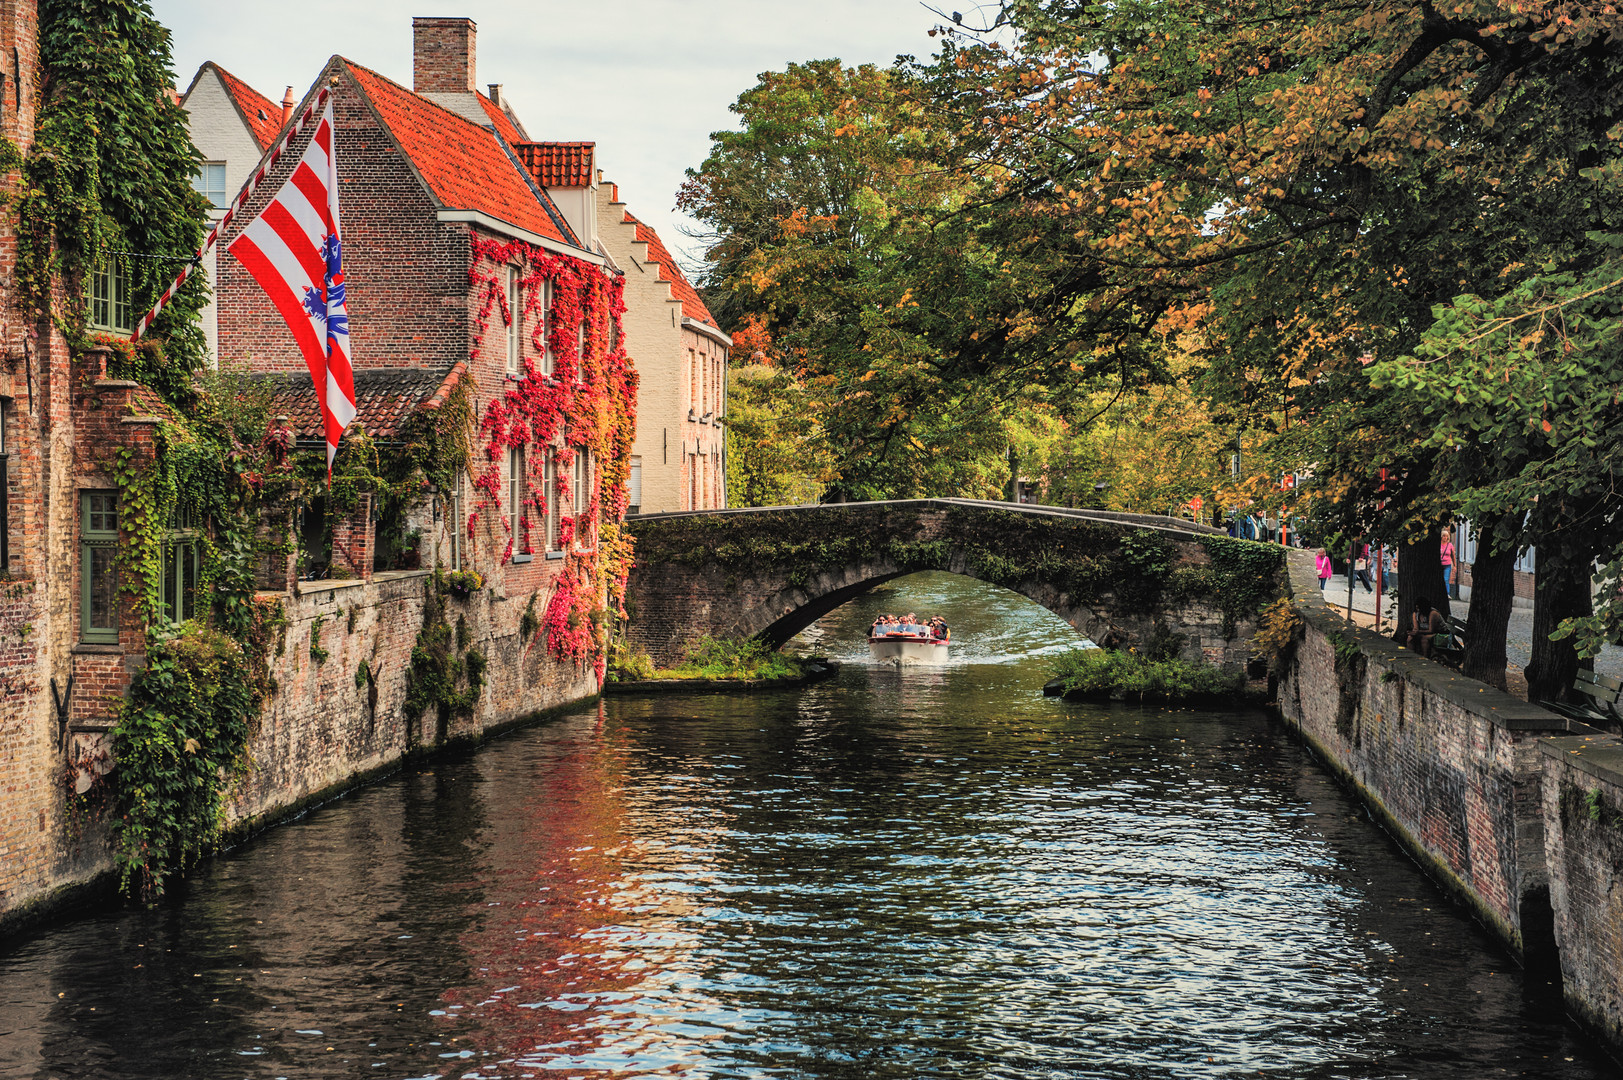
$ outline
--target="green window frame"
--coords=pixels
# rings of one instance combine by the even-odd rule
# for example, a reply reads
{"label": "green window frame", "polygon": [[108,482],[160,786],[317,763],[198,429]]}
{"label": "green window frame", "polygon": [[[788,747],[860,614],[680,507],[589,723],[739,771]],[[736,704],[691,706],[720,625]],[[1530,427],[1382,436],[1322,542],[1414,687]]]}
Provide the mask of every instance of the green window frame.
{"label": "green window frame", "polygon": [[87,325],[89,329],[115,334],[128,334],[134,329],[131,308],[131,283],[128,268],[116,259],[110,259],[91,270],[88,283],[88,306]]}
{"label": "green window frame", "polygon": [[201,551],[193,517],[188,513],[179,518],[166,536],[160,592],[162,617],[169,623],[178,623],[197,617],[197,596]]}
{"label": "green window frame", "polygon": [[109,491],[81,492],[80,547],[81,608],[80,641],[87,643],[118,643],[120,626],[116,559],[119,539],[118,522],[119,510],[117,493]]}

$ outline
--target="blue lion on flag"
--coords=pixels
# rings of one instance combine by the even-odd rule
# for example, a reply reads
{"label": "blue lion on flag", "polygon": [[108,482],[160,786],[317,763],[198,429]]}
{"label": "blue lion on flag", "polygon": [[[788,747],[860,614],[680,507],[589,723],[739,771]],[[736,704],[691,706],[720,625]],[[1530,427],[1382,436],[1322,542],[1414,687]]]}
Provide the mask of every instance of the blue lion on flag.
{"label": "blue lion on flag", "polygon": [[345,289],[341,257],[341,242],[336,234],[328,234],[322,243],[321,254],[326,268],[324,290],[307,287],[301,304],[308,314],[323,321],[329,335],[348,335],[348,317],[345,309]]}

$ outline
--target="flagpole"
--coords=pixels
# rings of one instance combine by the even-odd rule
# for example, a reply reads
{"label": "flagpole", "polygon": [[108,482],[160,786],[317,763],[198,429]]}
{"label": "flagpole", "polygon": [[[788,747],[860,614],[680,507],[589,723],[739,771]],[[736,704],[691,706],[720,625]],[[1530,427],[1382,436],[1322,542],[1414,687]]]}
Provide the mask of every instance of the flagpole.
{"label": "flagpole", "polygon": [[270,153],[255,170],[221,218],[212,228],[203,244],[137,325],[130,337],[131,341],[138,341],[184,283],[201,264],[202,260],[214,247],[221,233],[239,211],[243,209],[291,143],[320,112],[331,94],[330,87],[322,87],[313,103],[308,106]]}

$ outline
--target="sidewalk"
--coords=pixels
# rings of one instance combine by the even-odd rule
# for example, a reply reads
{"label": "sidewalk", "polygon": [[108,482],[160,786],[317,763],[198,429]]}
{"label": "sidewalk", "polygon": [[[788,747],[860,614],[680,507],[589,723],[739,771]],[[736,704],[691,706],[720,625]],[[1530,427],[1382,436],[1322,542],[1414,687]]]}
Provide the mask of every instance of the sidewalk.
{"label": "sidewalk", "polygon": [[[1530,607],[1517,606],[1512,609],[1507,630],[1506,653],[1509,668],[1518,673],[1530,660],[1533,613]],[[1623,648],[1607,644],[1595,659],[1595,671],[1623,679]],[[1348,582],[1346,575],[1337,575],[1330,578],[1324,590],[1324,599],[1334,612],[1345,613]],[[1363,613],[1365,617],[1356,621],[1367,628],[1372,625],[1374,594],[1355,581],[1353,596],[1353,609],[1356,614]],[[1383,622],[1388,631],[1395,625],[1395,605],[1390,593],[1383,596]],[[1451,598],[1449,610],[1457,618],[1469,618],[1469,602]]]}

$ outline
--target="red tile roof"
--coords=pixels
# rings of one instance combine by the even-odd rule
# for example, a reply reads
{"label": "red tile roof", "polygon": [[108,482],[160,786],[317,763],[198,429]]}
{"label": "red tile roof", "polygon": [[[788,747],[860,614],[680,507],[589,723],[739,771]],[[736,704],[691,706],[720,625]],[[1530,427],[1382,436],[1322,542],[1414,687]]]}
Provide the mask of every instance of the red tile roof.
{"label": "red tile roof", "polygon": [[503,109],[484,95],[475,92],[479,102],[496,129],[509,144],[516,147],[523,142],[523,137],[511,119]]}
{"label": "red tile roof", "polygon": [[533,188],[495,134],[372,71],[347,60],[343,62],[438,201],[445,208],[479,211],[509,224],[563,243],[576,244],[548,199]]}
{"label": "red tile roof", "polygon": [[[418,368],[358,368],[354,373],[358,420],[372,438],[393,439],[413,413],[439,408],[466,370],[466,364],[460,361],[444,372]],[[311,441],[325,439],[323,422],[309,375],[302,373],[277,373],[255,376],[270,382],[274,388],[271,411],[273,416],[286,415],[297,439]]]}
{"label": "red tile roof", "polygon": [[543,187],[555,188],[586,187],[591,185],[595,142],[525,142],[514,144],[514,150],[529,171]]}
{"label": "red tile roof", "polygon": [[282,108],[213,62],[207,62],[204,66],[213,68],[238,108],[249,129],[262,151],[267,150],[273,145],[283,125]]}
{"label": "red tile roof", "polygon": [[635,240],[647,244],[647,261],[659,265],[659,279],[670,283],[673,297],[681,301],[684,316],[718,329],[718,324],[694,288],[685,276],[655,230],[640,221],[628,211],[623,215],[626,222],[635,224]]}

